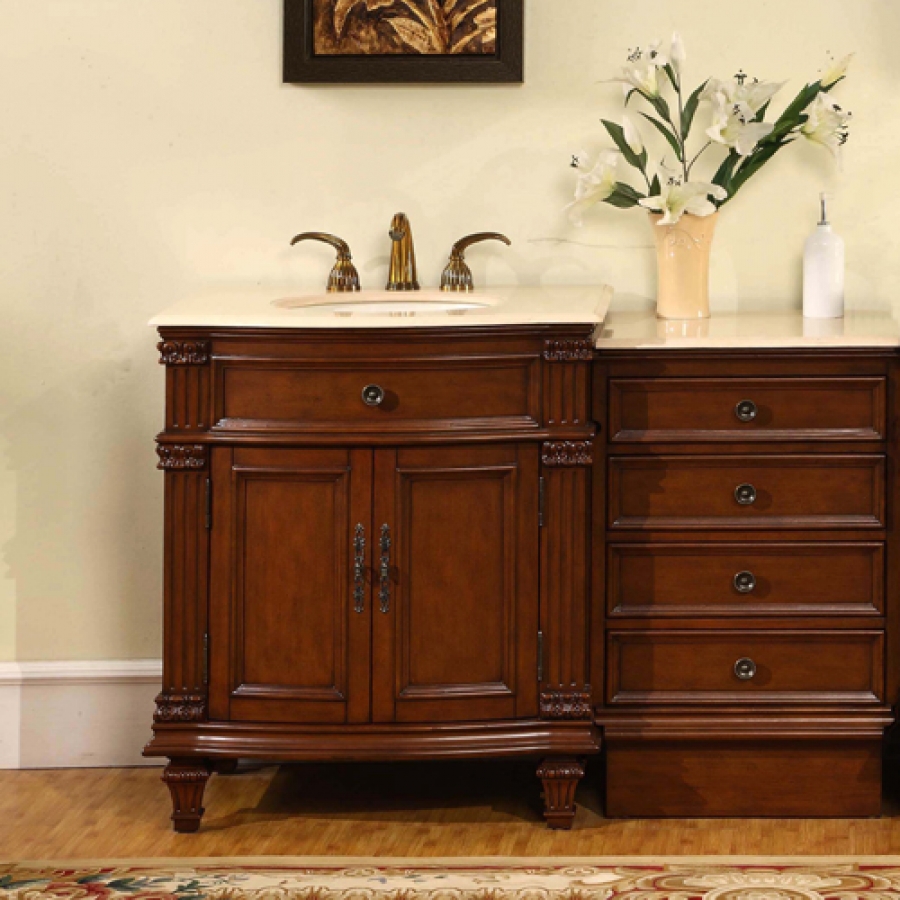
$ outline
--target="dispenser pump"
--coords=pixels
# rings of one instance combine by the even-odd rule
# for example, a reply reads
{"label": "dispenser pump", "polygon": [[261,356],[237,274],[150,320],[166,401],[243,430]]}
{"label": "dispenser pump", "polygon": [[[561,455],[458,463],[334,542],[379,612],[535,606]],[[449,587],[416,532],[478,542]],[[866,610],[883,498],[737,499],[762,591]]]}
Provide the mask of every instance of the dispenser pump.
{"label": "dispenser pump", "polygon": [[820,199],[821,217],[817,228],[807,240],[804,253],[804,275],[803,316],[809,318],[841,318],[844,314],[845,286],[845,244],[842,238],[833,233],[828,214],[828,196],[822,192]]}

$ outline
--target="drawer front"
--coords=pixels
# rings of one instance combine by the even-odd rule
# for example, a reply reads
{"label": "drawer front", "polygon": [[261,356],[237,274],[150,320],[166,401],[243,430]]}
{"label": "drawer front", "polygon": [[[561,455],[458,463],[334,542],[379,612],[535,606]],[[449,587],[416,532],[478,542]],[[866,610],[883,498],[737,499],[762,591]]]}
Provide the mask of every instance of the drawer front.
{"label": "drawer front", "polygon": [[[322,362],[296,363],[282,366],[223,361],[217,374],[217,428],[235,427],[280,430],[322,430],[346,428],[366,432],[419,429],[448,424],[475,427],[538,427],[540,418],[540,363],[533,358],[380,362],[367,365]],[[384,396],[371,398],[371,406],[362,397],[366,386],[379,387]]]}
{"label": "drawer front", "polygon": [[740,457],[622,457],[609,459],[609,524],[612,529],[773,528],[883,527],[885,459],[880,455]]}
{"label": "drawer front", "polygon": [[643,617],[783,615],[880,615],[884,607],[884,544],[876,543],[811,544],[807,543],[764,544],[696,544],[610,545],[608,553],[608,612],[611,617]]}
{"label": "drawer front", "polygon": [[876,703],[883,698],[883,632],[865,631],[718,632],[714,631],[612,632],[609,636],[609,657],[608,702],[612,704],[668,704],[706,702],[809,703],[825,704],[853,702]]}
{"label": "drawer front", "polygon": [[611,379],[609,413],[611,441],[616,442],[830,440],[884,440],[886,432],[886,379],[882,377],[837,377],[833,378],[735,378],[707,379],[701,378]]}

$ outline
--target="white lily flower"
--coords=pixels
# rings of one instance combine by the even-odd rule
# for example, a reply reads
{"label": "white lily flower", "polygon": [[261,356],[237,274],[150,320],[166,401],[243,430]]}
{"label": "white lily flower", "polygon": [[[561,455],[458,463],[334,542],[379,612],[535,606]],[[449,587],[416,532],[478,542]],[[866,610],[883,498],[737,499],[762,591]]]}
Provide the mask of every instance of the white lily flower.
{"label": "white lily flower", "polygon": [[709,198],[721,201],[727,199],[728,193],[720,186],[704,182],[684,181],[680,174],[662,167],[662,186],[660,195],[640,199],[640,205],[652,211],[664,214],[658,225],[675,225],[685,214],[706,217],[716,213],[718,208]]}
{"label": "white lily flower", "polygon": [[736,150],[740,156],[748,156],[754,151],[761,140],[773,132],[774,124],[754,121],[754,112],[746,102],[729,102],[718,95],[718,99],[714,106],[714,123],[706,132],[710,140]]}
{"label": "white lily flower", "polygon": [[818,95],[813,105],[807,110],[808,120],[801,128],[801,132],[810,140],[828,148],[836,159],[840,159],[841,149],[849,137],[849,124],[853,115],[846,111],[828,94],[824,92]]}
{"label": "white lily flower", "polygon": [[717,104],[725,105],[744,104],[753,112],[751,118],[757,114],[781,89],[786,82],[762,82],[740,74],[730,81],[723,81],[711,78],[701,95],[701,99]]}
{"label": "white lily flower", "polygon": [[579,170],[574,202],[565,208],[571,222],[578,227],[582,227],[584,214],[591,208],[609,198],[615,190],[618,180],[618,166],[620,155],[617,151],[605,150],[600,152],[596,160],[589,163],[589,154],[581,153],[573,157],[573,167]]}
{"label": "white lily flower", "polygon": [[653,65],[645,66],[630,65],[623,68],[618,75],[611,80],[623,83],[626,95],[630,94],[631,90],[636,90],[649,99],[654,99],[660,96],[660,85],[657,67]]}
{"label": "white lily flower", "polygon": [[637,120],[633,113],[627,110],[623,111],[623,124],[622,124],[625,140],[628,146],[636,156],[640,156],[644,149],[644,145],[641,133],[638,127]]}
{"label": "white lily flower", "polygon": [[680,75],[683,65],[687,58],[686,50],[683,41],[679,32],[675,32],[672,37],[671,44],[670,57],[674,70]]}
{"label": "white lily flower", "polygon": [[623,83],[626,95],[633,89],[638,91],[649,99],[654,99],[660,96],[660,88],[659,69],[665,67],[670,60],[661,51],[661,41],[654,41],[645,48],[639,47],[629,52],[628,63],[612,81]]}
{"label": "white lily flower", "polygon": [[856,54],[852,53],[839,60],[830,57],[826,71],[821,80],[821,85],[823,90],[827,90],[833,86],[839,81],[845,77],[853,58]]}

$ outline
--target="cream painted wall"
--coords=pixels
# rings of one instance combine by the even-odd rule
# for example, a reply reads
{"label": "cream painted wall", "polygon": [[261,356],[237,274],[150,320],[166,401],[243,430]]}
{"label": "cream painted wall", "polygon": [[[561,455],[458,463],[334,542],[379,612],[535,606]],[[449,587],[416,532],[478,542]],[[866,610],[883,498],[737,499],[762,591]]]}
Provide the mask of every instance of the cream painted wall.
{"label": "cream painted wall", "polygon": [[713,279],[716,309],[753,299],[785,306],[798,304],[800,247],[814,220],[817,193],[824,185],[836,192],[835,221],[848,240],[850,297],[856,305],[889,306],[899,259],[895,180],[900,111],[898,107],[900,2],[883,0],[527,0],[527,84],[522,87],[293,87],[280,84],[281,0],[0,0],[0,316],[0,659],[120,659],[157,656],[160,641],[161,477],[154,469],[153,436],[160,425],[163,379],[146,319],[172,300],[210,283],[289,281],[301,286],[322,283],[331,261],[326,248],[287,249],[288,238],[306,228],[329,229],[351,240],[364,281],[373,286],[385,277],[388,219],[400,208],[412,215],[423,278],[436,280],[453,238],[483,228],[504,230],[516,241],[512,251],[488,246],[471,254],[479,282],[613,282],[623,293],[652,294],[653,270],[649,230],[641,216],[605,208],[582,232],[570,229],[559,214],[571,191],[570,152],[601,141],[599,118],[618,110],[619,88],[597,83],[612,73],[628,47],[680,27],[688,44],[691,80],[747,72],[798,84],[819,69],[825,50],[859,52],[852,79],[840,92],[857,116],[844,174],[837,178],[826,156],[805,145],[784,154],[727,210],[716,244]]}

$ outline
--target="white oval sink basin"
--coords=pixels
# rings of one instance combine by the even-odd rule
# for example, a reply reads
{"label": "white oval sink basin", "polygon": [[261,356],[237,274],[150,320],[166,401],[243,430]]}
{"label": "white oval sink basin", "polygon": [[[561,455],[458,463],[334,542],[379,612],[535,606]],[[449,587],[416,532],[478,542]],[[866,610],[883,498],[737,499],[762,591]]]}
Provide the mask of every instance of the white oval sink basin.
{"label": "white oval sink basin", "polygon": [[280,299],[274,302],[276,306],[314,313],[332,313],[339,316],[366,315],[395,316],[407,316],[435,314],[461,314],[468,311],[487,308],[492,305],[490,301],[473,299],[468,295],[456,295],[434,290],[416,292],[367,291],[357,294],[330,294]]}

